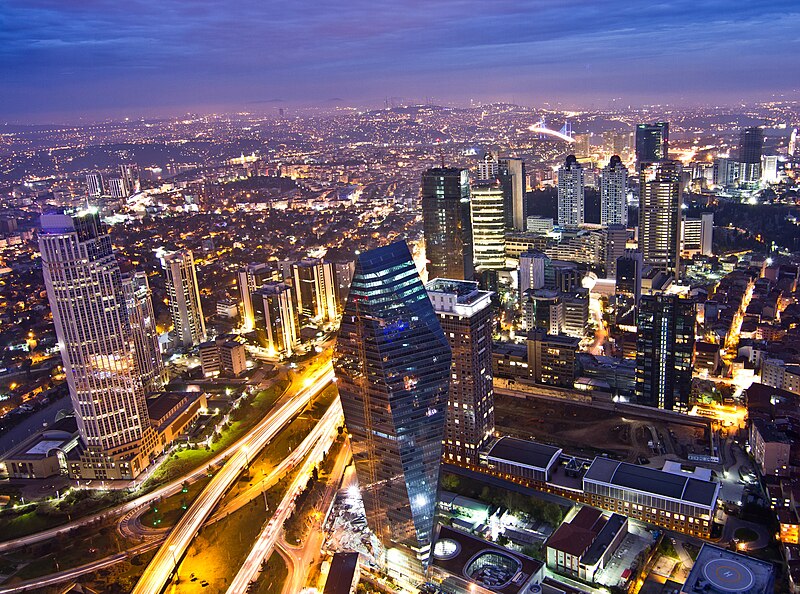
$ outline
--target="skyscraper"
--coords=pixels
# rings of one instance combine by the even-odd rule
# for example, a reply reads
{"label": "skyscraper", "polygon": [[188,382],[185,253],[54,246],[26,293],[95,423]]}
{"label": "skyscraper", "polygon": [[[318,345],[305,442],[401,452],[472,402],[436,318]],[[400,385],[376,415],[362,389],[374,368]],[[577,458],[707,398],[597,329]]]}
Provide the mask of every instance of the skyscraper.
{"label": "skyscraper", "polygon": [[121,284],[126,304],[127,312],[133,338],[136,366],[141,383],[146,394],[158,392],[164,388],[167,378],[158,340],[158,335],[152,301],[152,294],[146,274],[140,271],[122,275]]}
{"label": "skyscraper", "polygon": [[474,274],[472,224],[470,206],[469,174],[467,170],[452,168],[431,168],[424,172],[422,178],[422,197],[423,227],[429,278],[440,277],[471,280]]}
{"label": "skyscraper", "polygon": [[42,216],[39,241],[44,279],[70,394],[78,423],[83,449],[79,462],[74,462],[70,469],[72,476],[94,479],[132,478],[138,475],[148,463],[146,441],[154,438],[145,402],[145,395],[137,371],[134,344],[119,267],[112,249],[110,236],[96,213],[87,212],[74,216],[55,214]]}
{"label": "skyscraper", "polygon": [[641,169],[644,166],[669,159],[668,151],[669,147],[669,124],[666,122],[657,122],[650,124],[638,124],[636,128],[635,146],[637,167]]}
{"label": "skyscraper", "polygon": [[104,189],[103,179],[100,173],[91,173],[86,175],[87,193],[89,197],[99,197],[103,195]]}
{"label": "skyscraper", "polygon": [[282,282],[268,282],[252,293],[252,305],[254,316],[254,326],[259,344],[267,350],[271,356],[279,358],[286,358],[291,356],[299,338],[299,326],[293,302],[291,288]]}
{"label": "skyscraper", "polygon": [[483,160],[478,162],[477,169],[477,180],[492,180],[497,177],[499,170],[499,162],[492,152],[487,152],[484,156]]}
{"label": "skyscraper", "polygon": [[521,253],[519,259],[519,280],[518,278],[520,304],[523,300],[526,292],[530,289],[540,289],[545,287],[545,273],[550,260],[544,253],[533,250]]}
{"label": "skyscraper", "polygon": [[637,319],[636,394],[637,403],[669,410],[686,411],[691,388],[695,314],[692,301],[680,298],[676,295],[643,295],[639,302]]}
{"label": "skyscraper", "polygon": [[253,293],[267,281],[277,281],[279,274],[274,270],[272,266],[266,263],[252,263],[237,272],[237,285],[239,290],[242,307],[243,326],[246,331],[252,330],[254,326]]}
{"label": "skyscraper", "polygon": [[745,184],[755,184],[761,179],[761,165],[764,137],[764,132],[762,128],[758,127],[749,127],[742,130],[740,134],[739,149],[740,181]]}
{"label": "skyscraper", "polygon": [[697,254],[712,256],[713,224],[713,213],[702,213],[699,218],[684,218],[682,221],[682,228],[681,239],[682,247],[681,252],[685,257],[690,258]]}
{"label": "skyscraper", "polygon": [[619,156],[614,155],[607,166],[603,168],[600,179],[601,205],[601,225],[605,226],[612,225],[627,225],[627,204],[626,200],[627,172]]}
{"label": "skyscraper", "polygon": [[123,181],[126,193],[125,196],[130,195],[140,190],[140,184],[138,171],[136,165],[126,164],[119,165],[120,177]]}
{"label": "skyscraper", "polygon": [[494,431],[494,407],[492,375],[492,321],[491,292],[478,290],[478,283],[446,279],[436,279],[426,284],[427,292],[452,351],[452,358],[447,417],[444,442],[444,455],[446,460],[478,464],[478,452],[490,439]]}
{"label": "skyscraper", "polygon": [[617,261],[625,252],[628,236],[628,230],[624,225],[618,224],[612,224],[605,229],[606,242],[604,247],[605,257],[605,268],[606,278],[616,278]]}
{"label": "skyscraper", "polygon": [[566,159],[565,163],[558,171],[558,225],[566,228],[574,228],[584,224],[584,171],[574,155],[569,155]]}
{"label": "skyscraper", "polygon": [[640,170],[639,244],[645,264],[674,275],[678,279],[680,268],[680,227],[682,199],[680,189],[681,164],[676,161],[665,161]]}
{"label": "skyscraper", "polygon": [[506,230],[525,231],[527,215],[526,188],[526,177],[524,161],[520,158],[504,157],[498,160],[498,174],[504,193],[504,218]]}
{"label": "skyscraper", "polygon": [[165,272],[168,301],[176,338],[181,345],[188,347],[199,344],[206,340],[205,320],[201,306],[199,288],[192,250],[182,250],[173,252],[165,252],[161,254],[161,264]]}
{"label": "skyscraper", "polygon": [[389,569],[404,574],[419,574],[427,563],[434,523],[437,487],[444,435],[451,361],[451,351],[415,266],[408,248],[403,241],[359,254],[335,348],[334,365],[347,429],[351,436],[353,455],[369,526],[387,550],[395,548],[400,555],[389,555],[392,563]]}
{"label": "skyscraper", "polygon": [[295,292],[295,300],[297,304],[298,314],[305,316],[311,321],[326,324],[334,322],[337,316],[337,307],[338,291],[334,276],[334,268],[332,264],[316,258],[307,258],[292,264],[292,282]]}
{"label": "skyscraper", "polygon": [[129,193],[123,179],[121,178],[109,178],[108,181],[109,195],[113,198],[123,198],[128,197]]}
{"label": "skyscraper", "polygon": [[491,269],[501,269],[505,267],[505,243],[504,192],[498,179],[492,180],[480,180],[473,183],[471,189],[471,205],[473,240],[474,259],[476,268],[480,270]]}
{"label": "skyscraper", "polygon": [[636,326],[635,310],[641,296],[642,284],[642,275],[644,266],[641,252],[637,250],[626,250],[623,256],[619,257],[616,264],[616,281],[614,303],[613,324],[618,325]]}

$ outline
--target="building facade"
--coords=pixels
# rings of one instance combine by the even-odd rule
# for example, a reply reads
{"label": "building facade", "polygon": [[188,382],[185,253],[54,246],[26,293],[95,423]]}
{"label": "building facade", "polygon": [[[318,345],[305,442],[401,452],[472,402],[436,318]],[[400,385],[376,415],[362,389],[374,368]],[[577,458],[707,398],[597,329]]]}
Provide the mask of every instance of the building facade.
{"label": "building facade", "polygon": [[584,210],[585,192],[584,171],[574,155],[569,155],[564,164],[558,171],[558,223],[560,227],[569,228],[574,228],[584,224]]}
{"label": "building facade", "polygon": [[144,391],[148,394],[161,391],[167,383],[167,374],[163,362],[158,341],[158,335],[152,301],[152,294],[146,274],[142,272],[136,272],[120,277],[135,349],[136,366]]}
{"label": "building facade", "polygon": [[424,172],[422,178],[422,197],[423,227],[428,273],[430,278],[440,277],[467,280],[471,280],[474,275],[472,222],[470,208],[469,174],[467,170],[452,168],[431,168]]}
{"label": "building facade", "polygon": [[460,462],[477,463],[479,450],[487,443],[494,433],[494,409],[492,363],[492,337],[493,317],[491,303],[491,293],[479,290],[477,282],[460,281],[448,279],[434,279],[425,286],[452,352],[452,358],[447,418],[443,448],[445,460]]}
{"label": "building facade", "polygon": [[169,307],[177,342],[185,347],[191,347],[205,341],[206,337],[205,321],[200,300],[200,294],[193,254],[191,250],[161,253],[161,263],[166,276],[165,284],[167,291]]}
{"label": "building facade", "polygon": [[602,169],[600,180],[601,206],[601,225],[605,226],[612,225],[627,225],[627,203],[626,199],[627,187],[627,168],[623,165],[619,156],[613,155],[606,167]]}
{"label": "building facade", "polygon": [[474,259],[476,268],[480,270],[490,269],[495,270],[505,268],[505,236],[504,197],[503,188],[498,180],[476,181],[471,188],[471,205]]}
{"label": "building facade", "polygon": [[347,429],[350,434],[354,461],[364,502],[368,525],[386,549],[390,572],[419,575],[427,564],[433,530],[442,446],[445,430],[451,363],[451,350],[418,273],[407,245],[402,241],[362,253],[358,257],[335,348],[334,365]]}
{"label": "building facade", "polygon": [[639,246],[642,252],[645,264],[654,268],[671,274],[678,279],[680,270],[680,236],[682,199],[680,187],[681,164],[676,161],[665,161],[641,170],[640,177]]}
{"label": "building facade", "polygon": [[292,289],[285,284],[277,282],[268,282],[254,292],[252,299],[254,315],[254,323],[258,342],[270,355],[280,359],[290,357],[299,341],[299,325],[292,297]]}

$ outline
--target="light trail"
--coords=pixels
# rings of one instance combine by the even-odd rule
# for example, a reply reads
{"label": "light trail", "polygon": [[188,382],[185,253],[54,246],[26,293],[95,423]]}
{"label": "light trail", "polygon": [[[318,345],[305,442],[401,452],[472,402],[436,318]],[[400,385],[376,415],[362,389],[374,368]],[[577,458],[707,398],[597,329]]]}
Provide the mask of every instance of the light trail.
{"label": "light trail", "polygon": [[178,561],[182,558],[190,544],[215,507],[249,462],[249,452],[259,452],[278,432],[285,425],[305,407],[313,396],[333,382],[334,376],[332,366],[328,364],[310,378],[310,383],[295,395],[288,398],[271,414],[266,418],[244,439],[242,444],[212,479],[175,526],[155,555],[132,591],[132,594],[154,594],[162,591],[172,576]]}
{"label": "light trail", "polygon": [[319,426],[327,432],[327,436],[319,439],[300,470],[295,477],[274,514],[266,523],[244,562],[227,590],[227,594],[239,594],[247,591],[248,586],[257,576],[261,569],[263,561],[269,557],[282,533],[284,524],[294,509],[295,500],[305,487],[315,465],[322,460],[336,438],[337,430],[342,418],[342,412],[341,401],[337,398],[320,421]]}

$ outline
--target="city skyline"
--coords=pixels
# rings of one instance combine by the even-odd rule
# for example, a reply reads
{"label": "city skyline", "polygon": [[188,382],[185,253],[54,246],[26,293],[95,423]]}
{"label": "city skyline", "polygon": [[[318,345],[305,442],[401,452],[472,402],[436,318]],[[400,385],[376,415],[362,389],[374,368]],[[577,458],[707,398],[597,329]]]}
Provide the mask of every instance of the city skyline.
{"label": "city skyline", "polygon": [[[463,104],[504,100],[530,106],[559,102],[564,107],[652,104],[731,104],[796,92],[800,85],[777,57],[796,52],[800,44],[793,32],[800,23],[800,15],[792,2],[754,3],[741,2],[669,3],[646,8],[611,1],[564,9],[559,2],[501,3],[488,16],[477,1],[459,0],[433,5],[405,2],[366,6],[357,2],[331,10],[321,2],[300,13],[247,1],[232,12],[214,3],[170,2],[165,5],[142,0],[124,9],[104,0],[88,3],[17,2],[5,0],[4,5],[0,75],[8,82],[2,119],[13,123],[67,121],[86,118],[162,116],[195,111],[272,111],[281,107],[383,106],[384,102]],[[473,82],[478,75],[488,92],[477,89]],[[58,93],[41,92],[43,80]]]}

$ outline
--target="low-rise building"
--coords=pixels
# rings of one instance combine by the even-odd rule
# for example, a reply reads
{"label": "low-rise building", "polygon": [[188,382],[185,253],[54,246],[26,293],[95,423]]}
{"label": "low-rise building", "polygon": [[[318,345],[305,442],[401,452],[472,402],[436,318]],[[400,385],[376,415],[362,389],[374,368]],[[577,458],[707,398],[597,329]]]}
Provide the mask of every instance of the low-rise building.
{"label": "low-rise building", "polygon": [[502,437],[496,441],[482,457],[490,468],[509,475],[544,482],[548,481],[562,453],[562,449],[535,442],[508,437]]}
{"label": "low-rise building", "polygon": [[775,576],[775,567],[771,563],[737,553],[721,547],[704,543],[681,590],[681,594],[728,594],[736,592],[752,594],[771,594],[774,588]]}

